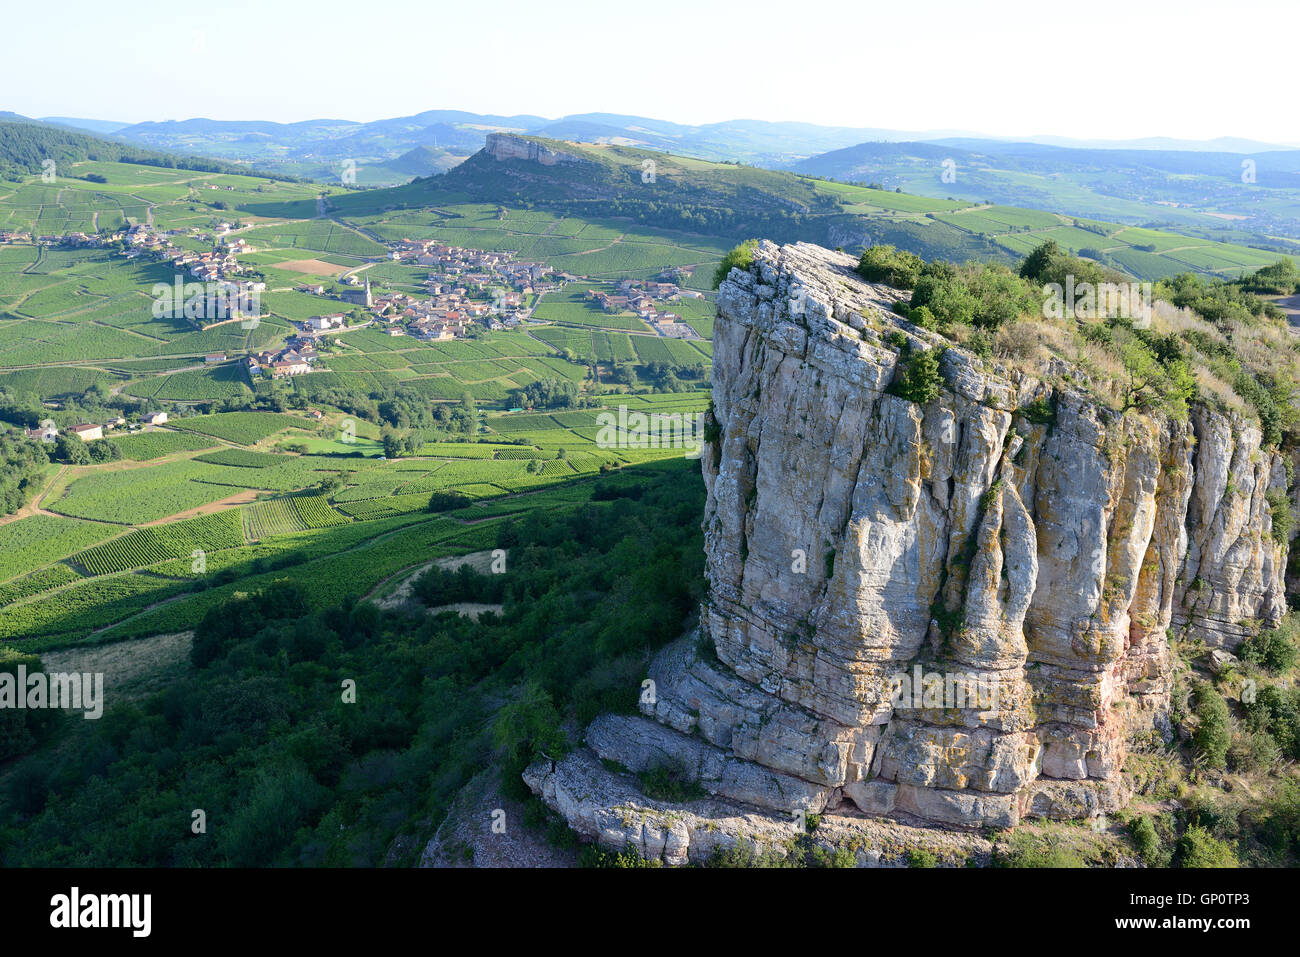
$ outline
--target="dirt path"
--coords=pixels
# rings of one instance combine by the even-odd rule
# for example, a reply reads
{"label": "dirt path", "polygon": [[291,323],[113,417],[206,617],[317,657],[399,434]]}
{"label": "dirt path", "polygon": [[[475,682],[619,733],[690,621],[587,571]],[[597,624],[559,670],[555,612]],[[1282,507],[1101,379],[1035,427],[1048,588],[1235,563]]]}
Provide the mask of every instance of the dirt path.
{"label": "dirt path", "polygon": [[[383,610],[390,610],[405,605],[410,601],[412,588],[416,582],[435,566],[443,570],[454,571],[464,565],[469,565],[482,574],[490,570],[492,559],[492,550],[485,550],[464,555],[446,557],[404,569],[380,581],[362,600],[370,601]],[[403,576],[407,577],[389,594],[376,598],[388,584]],[[483,605],[484,609],[501,607]]]}
{"label": "dirt path", "polygon": [[257,500],[258,490],[246,489],[232,496],[158,519],[140,524],[136,527],[145,527],[154,526],[222,511],[234,506],[242,505]]}
{"label": "dirt path", "polygon": [[15,512],[9,515],[0,517],[0,526],[28,517],[38,514],[43,514],[62,518],[42,508],[44,498],[67,470],[68,466],[61,466],[40,491],[28,502]]}

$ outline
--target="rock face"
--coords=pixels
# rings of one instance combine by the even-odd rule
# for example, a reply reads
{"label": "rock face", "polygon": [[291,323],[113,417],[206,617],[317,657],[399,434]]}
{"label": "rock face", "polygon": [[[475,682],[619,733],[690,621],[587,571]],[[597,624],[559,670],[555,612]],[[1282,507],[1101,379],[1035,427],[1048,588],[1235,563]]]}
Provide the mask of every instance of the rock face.
{"label": "rock face", "polygon": [[[860,280],[851,257],[804,244],[780,248],[763,243],[749,272],[735,269],[720,288],[714,338],[712,439],[703,455],[708,592],[698,640],[683,640],[653,661],[643,717],[605,716],[586,735],[591,751],[634,772],[670,764],[720,801],[777,815],[840,810],[958,827],[1015,825],[1025,817],[1084,818],[1124,804],[1120,773],[1127,737],[1136,730],[1169,727],[1169,629],[1229,650],[1259,622],[1277,622],[1284,610],[1285,547],[1273,542],[1266,491],[1287,485],[1282,464],[1253,426],[1198,406],[1186,422],[1110,411],[1067,383],[1064,363],[1046,363],[1040,378],[984,365],[956,347],[941,352],[941,394],[923,405],[889,393],[902,353],[948,345],[888,310],[898,293]],[[559,793],[586,756],[531,769],[529,781],[543,796]],[[599,807],[562,808],[572,822],[592,821]],[[601,825],[604,843],[636,838]]]}
{"label": "rock face", "polygon": [[552,166],[567,163],[578,163],[582,162],[578,157],[551,149],[537,142],[506,133],[489,133],[486,138],[485,148],[488,154],[498,161],[514,159],[535,162],[545,166]]}

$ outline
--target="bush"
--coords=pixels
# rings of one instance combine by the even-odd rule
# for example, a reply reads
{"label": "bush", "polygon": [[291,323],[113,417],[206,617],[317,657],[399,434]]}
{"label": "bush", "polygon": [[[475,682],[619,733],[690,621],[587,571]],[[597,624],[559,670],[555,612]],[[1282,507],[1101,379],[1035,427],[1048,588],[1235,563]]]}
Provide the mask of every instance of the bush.
{"label": "bush", "polygon": [[1277,489],[1266,493],[1266,500],[1269,506],[1272,519],[1272,538],[1279,544],[1286,544],[1294,524],[1294,517],[1291,510],[1290,501],[1285,491]]}
{"label": "bush", "polygon": [[909,309],[906,314],[906,318],[915,325],[925,329],[934,330],[937,324],[935,317],[932,311],[927,306],[920,305]]}
{"label": "bush", "polygon": [[1208,830],[1198,825],[1191,825],[1178,842],[1177,865],[1183,868],[1237,868],[1239,864],[1234,850],[1229,844],[1213,837]]}
{"label": "bush", "polygon": [[1082,868],[1088,866],[1082,856],[1075,850],[1063,847],[1050,838],[1037,836],[1025,831],[1016,831],[1006,844],[995,849],[993,862],[995,867],[1016,868]]}
{"label": "bush", "polygon": [[1032,424],[1038,424],[1053,425],[1056,420],[1056,409],[1052,402],[1044,396],[1040,396],[1025,405],[1018,410],[1019,414]]}
{"label": "bush", "polygon": [[911,302],[913,309],[924,306],[933,314],[937,330],[942,331],[952,326],[972,324],[976,315],[977,301],[963,282],[956,275],[950,276],[925,274],[917,281]]}
{"label": "bush", "polygon": [[1227,704],[1209,682],[1201,680],[1196,683],[1193,693],[1192,709],[1198,720],[1197,727],[1192,738],[1192,746],[1197,756],[1207,767],[1224,768],[1229,747],[1231,743],[1230,718]]}
{"label": "bush", "polygon": [[1242,705],[1247,726],[1251,731],[1267,733],[1274,739],[1284,754],[1294,759],[1300,756],[1300,709],[1297,705],[1297,692],[1284,690],[1272,685],[1266,685],[1259,689],[1253,701],[1243,701]]}
{"label": "bush", "polygon": [[1279,673],[1287,671],[1293,667],[1300,656],[1295,640],[1297,621],[1289,614],[1277,628],[1264,630],[1244,640],[1237,649],[1237,654],[1242,660],[1260,665],[1273,673]]}
{"label": "bush", "polygon": [[[0,762],[32,750],[49,735],[58,719],[59,712],[49,708],[28,709],[9,706],[0,708]],[[17,685],[18,668],[22,666],[29,677],[43,671],[42,661],[36,656],[19,651],[10,647],[0,647],[0,674],[9,674],[16,695],[26,695],[27,688]]]}
{"label": "bush", "polygon": [[725,280],[733,267],[747,270],[751,267],[758,244],[756,238],[744,242],[730,250],[725,256],[715,271],[713,279],[713,288],[718,288],[723,280]]}
{"label": "bush", "polygon": [[704,791],[685,769],[675,764],[661,764],[646,770],[638,776],[641,791],[650,799],[675,803],[682,803],[698,799],[704,796]]}
{"label": "bush", "polygon": [[1260,841],[1285,861],[1300,854],[1300,787],[1288,782],[1281,785],[1275,795],[1264,804],[1256,833]]}
{"label": "bush", "polygon": [[935,855],[931,851],[924,849],[912,849],[907,853],[906,858],[908,866],[912,868],[934,868],[938,867],[938,861]]}
{"label": "bush", "polygon": [[1144,815],[1135,819],[1130,826],[1130,833],[1133,840],[1134,846],[1142,860],[1150,867],[1161,866],[1161,842],[1154,825],[1149,817]]}
{"label": "bush", "polygon": [[877,245],[869,248],[863,252],[857,270],[862,277],[871,282],[877,282],[903,289],[911,289],[915,286],[925,262],[918,256],[909,252],[898,250],[891,245]]}
{"label": "bush", "polygon": [[1266,732],[1247,732],[1235,737],[1228,751],[1228,762],[1231,769],[1240,771],[1269,770],[1281,760],[1281,750],[1273,737]]}
{"label": "bush", "polygon": [[899,364],[903,369],[901,377],[891,385],[888,391],[895,395],[919,404],[924,404],[938,397],[942,380],[939,371],[939,361],[932,348],[912,353]]}
{"label": "bush", "polygon": [[585,868],[650,868],[662,866],[662,861],[643,859],[636,849],[630,846],[621,852],[608,851],[593,844],[587,844],[579,854],[579,866]]}

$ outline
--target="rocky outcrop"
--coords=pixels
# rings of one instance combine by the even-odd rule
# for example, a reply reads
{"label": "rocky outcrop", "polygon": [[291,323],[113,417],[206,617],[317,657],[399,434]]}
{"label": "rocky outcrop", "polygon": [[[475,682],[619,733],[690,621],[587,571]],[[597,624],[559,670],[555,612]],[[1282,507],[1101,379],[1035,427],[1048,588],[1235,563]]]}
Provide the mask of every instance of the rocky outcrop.
{"label": "rocky outcrop", "polygon": [[[1014,825],[1027,817],[1082,818],[1122,806],[1126,797],[1120,773],[1127,739],[1135,730],[1168,728],[1171,629],[1223,649],[1284,612],[1285,549],[1273,541],[1266,491],[1286,485],[1284,468],[1254,426],[1199,406],[1186,421],[1110,410],[1070,383],[1080,381],[1057,359],[1031,374],[982,362],[891,312],[897,292],[861,281],[849,256],[802,244],[778,248],[764,242],[750,271],[735,269],[720,288],[714,335],[712,438],[703,455],[708,590],[699,639],[680,642],[653,661],[642,717],[606,716],[591,726],[586,743],[597,757],[635,772],[670,765],[715,798],[779,816],[835,810],[957,827]],[[598,807],[560,798],[560,782],[591,757],[587,751],[531,773],[530,782],[580,830],[613,845],[631,833],[612,826]],[[922,405],[890,392],[905,355],[940,348],[941,394]]]}
{"label": "rocky outcrop", "polygon": [[506,133],[489,133],[486,138],[485,151],[496,161],[513,160],[520,160],[537,163],[544,166],[580,163],[585,162],[578,156],[553,149],[535,140]]}

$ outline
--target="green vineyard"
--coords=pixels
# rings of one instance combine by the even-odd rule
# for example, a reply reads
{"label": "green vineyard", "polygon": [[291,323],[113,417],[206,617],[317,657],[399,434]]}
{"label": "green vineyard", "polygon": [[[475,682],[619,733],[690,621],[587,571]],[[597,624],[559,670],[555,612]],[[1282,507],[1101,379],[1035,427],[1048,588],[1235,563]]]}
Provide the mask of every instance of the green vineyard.
{"label": "green vineyard", "polygon": [[273,499],[253,504],[243,510],[244,530],[249,540],[259,541],[273,536],[347,524],[352,520],[331,507],[322,495],[308,495]]}
{"label": "green vineyard", "polygon": [[85,551],[74,557],[74,561],[84,567],[91,575],[103,575],[126,570],[145,567],[173,559],[193,557],[195,551],[205,552],[238,547],[244,544],[243,530],[236,510],[228,510],[172,524],[137,529],[123,536]]}

